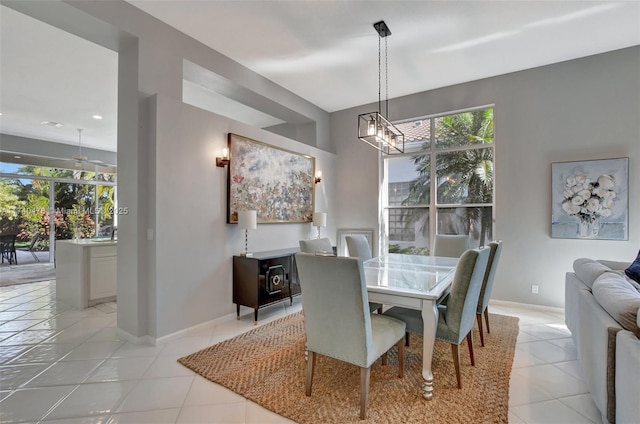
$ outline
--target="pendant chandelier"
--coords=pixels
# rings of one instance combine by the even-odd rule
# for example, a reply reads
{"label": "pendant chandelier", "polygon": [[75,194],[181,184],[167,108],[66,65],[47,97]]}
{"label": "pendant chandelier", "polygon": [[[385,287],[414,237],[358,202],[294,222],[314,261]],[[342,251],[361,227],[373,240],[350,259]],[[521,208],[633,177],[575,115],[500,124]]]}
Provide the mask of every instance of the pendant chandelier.
{"label": "pendant chandelier", "polygon": [[385,154],[404,153],[404,134],[387,119],[382,113],[381,89],[382,85],[382,61],[381,44],[383,37],[385,41],[384,51],[385,91],[385,115],[388,116],[388,69],[387,46],[387,37],[392,34],[384,21],[380,21],[373,25],[379,36],[378,39],[378,110],[374,112],[363,113],[358,116],[358,138],[362,141],[372,146]]}

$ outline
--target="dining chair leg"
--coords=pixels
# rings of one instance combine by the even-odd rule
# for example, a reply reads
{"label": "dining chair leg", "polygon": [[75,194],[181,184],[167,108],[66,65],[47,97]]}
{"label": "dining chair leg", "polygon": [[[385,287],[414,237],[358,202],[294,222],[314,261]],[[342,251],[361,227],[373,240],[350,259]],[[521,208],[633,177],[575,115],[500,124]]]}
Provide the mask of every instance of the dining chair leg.
{"label": "dining chair leg", "polygon": [[482,313],[478,313],[480,314],[476,314],[478,327],[479,328],[479,332],[481,344],[482,347],[484,347],[483,327],[482,318]]}
{"label": "dining chair leg", "polygon": [[410,339],[409,332],[406,332],[405,335],[405,346],[409,347],[410,343]]}
{"label": "dining chair leg", "polygon": [[455,344],[451,344],[453,360],[454,362],[454,366],[456,374],[458,389],[462,389],[461,382],[460,368],[459,357],[459,345]]}
{"label": "dining chair leg", "polygon": [[399,367],[398,374],[399,378],[403,378],[404,374],[404,343],[402,339],[400,339],[397,344],[398,354],[398,369]]}
{"label": "dining chair leg", "polygon": [[377,310],[377,314],[381,315],[383,312],[383,308],[381,305]]}
{"label": "dining chair leg", "polygon": [[367,368],[361,367],[360,378],[361,385],[360,402],[360,419],[366,419],[367,414],[368,398],[369,391],[370,373],[370,367]]}
{"label": "dining chair leg", "polygon": [[310,396],[311,394],[312,383],[315,365],[316,359],[316,353],[312,351],[309,351],[310,356],[307,361],[306,378],[305,386],[306,396]]}
{"label": "dining chair leg", "polygon": [[467,341],[470,357],[471,365],[474,366],[475,366],[474,354],[473,349],[473,342],[472,331],[470,331],[467,336]]}
{"label": "dining chair leg", "polygon": [[484,313],[486,324],[487,333],[490,333],[489,318],[489,316],[488,307],[487,307],[484,312]]}

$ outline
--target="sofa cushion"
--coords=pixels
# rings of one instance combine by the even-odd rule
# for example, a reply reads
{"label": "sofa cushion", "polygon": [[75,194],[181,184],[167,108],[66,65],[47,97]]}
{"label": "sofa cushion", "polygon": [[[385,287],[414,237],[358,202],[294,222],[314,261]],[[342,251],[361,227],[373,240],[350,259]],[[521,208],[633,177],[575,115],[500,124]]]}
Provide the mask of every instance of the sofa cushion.
{"label": "sofa cushion", "polygon": [[630,284],[640,292],[640,283],[637,282],[625,275],[625,278],[629,284]]}
{"label": "sofa cushion", "polygon": [[631,331],[640,338],[640,331],[638,323],[638,310],[640,307],[640,294],[624,277],[621,272],[609,271],[601,274],[594,282],[592,288],[593,295],[597,302],[625,329]]}
{"label": "sofa cushion", "polygon": [[625,274],[630,278],[635,281],[635,282],[640,284],[640,252],[639,252],[637,257],[633,263],[625,270]]}
{"label": "sofa cushion", "polygon": [[591,289],[595,280],[603,273],[606,271],[610,271],[610,268],[595,260],[587,258],[580,258],[575,260],[573,264],[573,268],[575,273],[578,277],[585,285]]}
{"label": "sofa cushion", "polygon": [[623,271],[630,266],[631,263],[627,261],[616,261],[600,259],[596,261],[608,267],[613,270],[619,270]]}

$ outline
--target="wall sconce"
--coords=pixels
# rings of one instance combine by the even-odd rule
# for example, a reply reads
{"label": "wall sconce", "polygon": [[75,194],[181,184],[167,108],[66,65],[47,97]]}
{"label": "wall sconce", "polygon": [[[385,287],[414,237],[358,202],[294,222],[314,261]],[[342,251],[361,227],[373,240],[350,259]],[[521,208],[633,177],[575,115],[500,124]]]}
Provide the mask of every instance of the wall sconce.
{"label": "wall sconce", "polygon": [[216,163],[217,167],[224,167],[228,165],[229,163],[228,148],[224,148],[223,151],[223,156],[221,157],[216,157]]}
{"label": "wall sconce", "polygon": [[315,212],[313,215],[313,226],[316,226],[317,228],[318,235],[318,239],[321,238],[321,232],[320,228],[322,227],[326,227],[327,225],[327,213],[325,212]]}
{"label": "wall sconce", "polygon": [[316,174],[315,181],[316,184],[321,182],[322,178],[322,171],[318,170]]}
{"label": "wall sconce", "polygon": [[248,230],[257,228],[257,210],[244,210],[242,211],[238,211],[238,224],[239,228],[245,230],[245,243],[244,250],[241,254],[241,256],[250,257],[254,254],[248,252]]}

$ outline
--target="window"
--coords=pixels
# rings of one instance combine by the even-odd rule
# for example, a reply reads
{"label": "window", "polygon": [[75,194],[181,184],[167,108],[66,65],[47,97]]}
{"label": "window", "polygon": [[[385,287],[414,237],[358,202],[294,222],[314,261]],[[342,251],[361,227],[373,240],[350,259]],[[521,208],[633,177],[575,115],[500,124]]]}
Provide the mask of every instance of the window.
{"label": "window", "polygon": [[486,244],[493,236],[494,154],[493,133],[493,108],[484,108],[464,112],[403,122],[395,124],[405,135],[405,155],[382,156],[385,173],[383,203],[385,219],[386,250],[391,253],[398,252],[428,255],[435,234],[468,234],[471,238],[471,247],[477,247]]}
{"label": "window", "polygon": [[0,198],[3,198],[3,205],[0,209],[0,231],[4,234],[15,234],[17,242],[21,247],[28,246],[34,235],[39,237],[38,250],[49,250],[51,263],[54,256],[55,240],[77,237],[86,238],[105,236],[110,236],[111,230],[116,224],[115,206],[116,196],[116,173],[91,172],[77,169],[68,169],[0,162]]}

